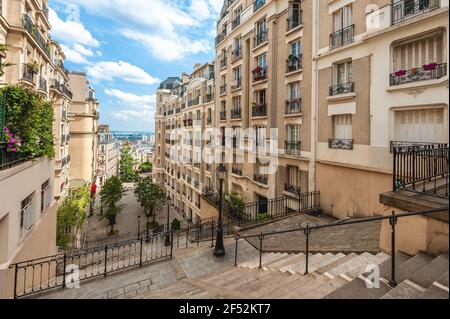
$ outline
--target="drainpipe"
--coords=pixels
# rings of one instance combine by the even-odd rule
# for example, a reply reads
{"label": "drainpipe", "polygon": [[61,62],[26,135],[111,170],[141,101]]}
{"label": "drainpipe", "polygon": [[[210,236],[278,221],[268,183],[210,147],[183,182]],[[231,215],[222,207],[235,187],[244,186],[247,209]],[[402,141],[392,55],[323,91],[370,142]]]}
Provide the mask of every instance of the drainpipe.
{"label": "drainpipe", "polygon": [[317,94],[318,82],[317,56],[318,48],[318,42],[319,26],[318,22],[319,6],[318,1],[313,1],[312,24],[312,50],[311,81],[311,148],[311,152],[312,156],[310,166],[310,179],[309,183],[310,185],[309,189],[316,191],[316,170],[317,148],[318,124],[317,116],[318,112],[318,98]]}

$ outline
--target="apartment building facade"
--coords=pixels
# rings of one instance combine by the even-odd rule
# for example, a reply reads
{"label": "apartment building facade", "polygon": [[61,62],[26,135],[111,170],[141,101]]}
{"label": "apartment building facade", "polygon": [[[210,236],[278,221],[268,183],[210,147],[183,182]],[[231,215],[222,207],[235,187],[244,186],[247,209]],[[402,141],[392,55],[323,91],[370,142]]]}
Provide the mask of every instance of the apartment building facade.
{"label": "apartment building facade", "polygon": [[206,146],[210,151],[209,156],[213,156],[213,143],[203,139],[206,130],[214,127],[213,119],[214,109],[214,63],[207,63],[202,65],[198,64],[194,66],[194,71],[189,75],[183,74],[181,79],[169,79],[169,82],[162,83],[157,93],[156,132],[156,143],[154,151],[156,161],[153,175],[156,181],[165,188],[167,194],[173,201],[174,207],[189,220],[195,223],[199,221],[216,215],[216,210],[204,201],[203,194],[212,191],[214,187],[214,179],[213,166],[203,159],[202,149]]}
{"label": "apartment building facade", "polygon": [[119,154],[119,148],[117,143],[115,142],[109,126],[110,125],[99,125],[98,136],[98,164],[97,185],[101,188],[108,179],[118,174]]}
{"label": "apartment building facade", "polygon": [[321,192],[321,206],[327,212],[340,218],[359,217],[383,213],[383,206],[379,201],[379,195],[392,189],[393,156],[392,147],[397,144],[438,143],[448,143],[448,1],[429,0],[337,1],[319,1],[315,16],[317,20],[316,34],[318,45],[315,58],[317,77],[312,90],[316,91],[317,123],[317,164],[316,171],[317,187]]}
{"label": "apartment building facade", "polygon": [[[2,140],[0,144],[0,298],[10,297],[13,277],[8,269],[9,264],[56,254],[56,227],[57,199],[64,194],[66,187],[60,183],[66,180],[68,166],[61,166],[61,161],[67,150],[65,135],[68,125],[65,115],[71,103],[71,94],[67,84],[67,72],[63,66],[64,55],[58,44],[50,39],[48,32],[51,28],[48,18],[48,1],[1,0],[0,5],[0,44],[6,45],[6,52],[0,55],[0,60],[10,66],[1,69],[0,85],[19,84],[35,91],[45,100],[52,101],[54,105],[54,134],[55,159],[33,157],[10,154]],[[0,120],[4,115],[6,105],[2,105]],[[2,133],[4,133],[4,122],[0,121]]]}
{"label": "apartment building facade", "polygon": [[[227,129],[232,131],[231,137],[225,137],[222,142],[223,160],[231,150],[233,154],[232,164],[227,160],[227,177],[225,188],[227,192],[236,192],[242,194],[247,202],[260,202],[262,207],[270,199],[282,196],[295,196],[301,192],[307,192],[314,189],[314,166],[311,118],[311,84],[312,20],[312,1],[261,1],[238,0],[225,2],[217,27],[216,50],[216,110],[216,127],[220,129],[223,137]],[[270,138],[278,144],[274,147],[279,156],[269,157]],[[267,161],[274,161],[270,164],[275,171],[263,174],[261,168],[268,166]],[[244,130],[254,129],[253,139],[244,135]],[[259,153],[255,162],[248,159],[257,152]],[[276,129],[275,135],[271,138],[271,129]]]}
{"label": "apartment building facade", "polygon": [[69,151],[71,155],[70,184],[75,187],[82,185],[95,183],[97,181],[98,163],[98,152],[99,114],[99,103],[95,95],[95,89],[90,86],[85,73],[79,72],[71,72],[69,75],[69,81],[73,94],[73,102],[70,111],[71,123],[69,132],[71,137],[71,141]]}

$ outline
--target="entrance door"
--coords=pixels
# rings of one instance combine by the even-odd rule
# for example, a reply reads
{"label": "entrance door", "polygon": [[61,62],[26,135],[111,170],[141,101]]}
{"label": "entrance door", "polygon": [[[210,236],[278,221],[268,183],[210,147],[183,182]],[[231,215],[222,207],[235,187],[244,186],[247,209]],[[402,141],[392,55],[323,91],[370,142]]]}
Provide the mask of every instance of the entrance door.
{"label": "entrance door", "polygon": [[258,211],[258,215],[267,214],[268,212],[268,202],[267,198],[259,195],[257,195]]}

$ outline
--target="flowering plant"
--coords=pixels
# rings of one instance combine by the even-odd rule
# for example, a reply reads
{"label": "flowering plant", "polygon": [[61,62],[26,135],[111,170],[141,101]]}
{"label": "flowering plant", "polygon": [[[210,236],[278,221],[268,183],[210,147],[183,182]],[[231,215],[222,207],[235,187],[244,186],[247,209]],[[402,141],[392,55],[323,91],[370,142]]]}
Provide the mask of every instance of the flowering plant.
{"label": "flowering plant", "polygon": [[5,132],[4,139],[7,144],[7,150],[10,152],[17,153],[22,145],[22,139],[18,136],[16,136],[6,127],[4,131]]}
{"label": "flowering plant", "polygon": [[436,69],[437,67],[437,63],[429,63],[431,64],[427,64],[423,65],[423,69],[427,71],[431,71]]}
{"label": "flowering plant", "polygon": [[406,75],[406,70],[400,70],[396,72],[395,71],[395,76],[399,77],[397,76],[402,76]]}

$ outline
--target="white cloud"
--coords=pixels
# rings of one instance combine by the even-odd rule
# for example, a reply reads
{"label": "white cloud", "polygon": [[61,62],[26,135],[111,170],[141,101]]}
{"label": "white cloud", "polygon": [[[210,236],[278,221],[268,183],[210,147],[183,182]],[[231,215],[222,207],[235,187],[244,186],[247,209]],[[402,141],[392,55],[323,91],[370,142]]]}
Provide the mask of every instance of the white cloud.
{"label": "white cloud", "polygon": [[135,83],[152,85],[160,82],[160,80],[154,77],[147,73],[142,69],[138,67],[123,61],[115,62],[102,61],[92,65],[87,68],[87,73],[90,78],[94,81],[98,82],[103,80],[108,81],[114,81],[114,79],[118,78],[128,82]]}
{"label": "white cloud", "polygon": [[144,121],[144,123],[153,123],[154,113],[155,112],[146,110],[141,111],[131,110],[120,110],[122,111],[112,113],[111,116],[112,117],[119,120],[127,122],[131,121],[136,120]]}
{"label": "white cloud", "polygon": [[156,102],[156,94],[150,95],[142,95],[142,96],[129,93],[116,89],[106,89],[105,94],[116,98],[123,104],[129,105],[130,107],[148,110],[154,110]]}
{"label": "white cloud", "polygon": [[89,61],[81,54],[77,51],[69,47],[64,44],[60,44],[61,48],[66,56],[66,59],[69,61],[79,64],[89,64]]}
{"label": "white cloud", "polygon": [[155,34],[153,35],[140,33],[129,29],[122,31],[122,35],[129,39],[142,43],[152,55],[162,60],[169,61],[179,60],[188,55],[208,52],[212,49],[208,40],[192,40],[185,37],[181,37],[174,39],[166,36],[162,36]]}
{"label": "white cloud", "polygon": [[203,21],[208,19],[211,17],[212,13],[208,4],[206,0],[192,0],[189,10],[191,15],[200,21]]}

